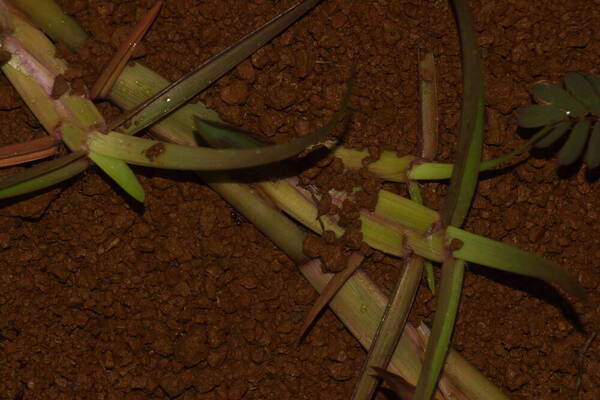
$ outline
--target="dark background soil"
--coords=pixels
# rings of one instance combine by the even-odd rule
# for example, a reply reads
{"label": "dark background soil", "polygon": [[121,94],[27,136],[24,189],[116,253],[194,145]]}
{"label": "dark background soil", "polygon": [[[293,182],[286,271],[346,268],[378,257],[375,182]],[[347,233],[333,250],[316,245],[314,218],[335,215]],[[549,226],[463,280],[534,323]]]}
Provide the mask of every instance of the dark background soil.
{"label": "dark background soil", "polygon": [[[213,399],[347,399],[366,354],[330,311],[326,311],[302,345],[294,345],[300,322],[316,295],[290,260],[192,174],[138,169],[148,199],[143,206],[134,203],[94,168],[62,186],[25,199],[0,202],[0,399],[143,399],[171,397]],[[600,399],[600,339],[594,340],[583,357],[577,355],[592,331],[600,329],[600,253],[598,177],[581,166],[560,170],[549,154],[538,154],[515,167],[484,175],[466,228],[553,259],[577,276],[589,295],[587,303],[568,303],[555,289],[544,283],[470,265],[453,345],[513,399]],[[451,160],[458,126],[460,102],[460,55],[453,17],[446,1],[363,1],[325,0],[314,12],[200,96],[228,121],[282,142],[319,125],[336,108],[351,62],[358,63],[357,87],[352,100],[353,116],[346,140],[352,144],[417,154],[417,50],[434,50],[438,66],[442,148],[438,160]],[[600,4],[588,1],[499,1],[472,2],[486,69],[487,119],[486,158],[501,154],[523,142],[515,124],[517,110],[531,101],[527,92],[537,79],[561,80],[564,72],[575,70],[600,74]],[[141,61],[173,80],[294,3],[290,0],[167,0],[158,20],[146,38]],[[80,73],[90,83],[122,37],[154,1],[64,0],[63,4],[98,41],[88,51],[95,64]],[[0,92],[0,143],[7,144],[44,134],[3,77]],[[391,287],[403,262],[387,257],[373,257],[366,268],[387,288]],[[436,300],[423,285],[411,320],[431,322]],[[445,184],[426,184],[426,204],[439,209],[446,190]],[[118,111],[103,103],[107,117]],[[580,376],[581,393],[574,393]],[[400,192],[400,185],[385,185]]]}

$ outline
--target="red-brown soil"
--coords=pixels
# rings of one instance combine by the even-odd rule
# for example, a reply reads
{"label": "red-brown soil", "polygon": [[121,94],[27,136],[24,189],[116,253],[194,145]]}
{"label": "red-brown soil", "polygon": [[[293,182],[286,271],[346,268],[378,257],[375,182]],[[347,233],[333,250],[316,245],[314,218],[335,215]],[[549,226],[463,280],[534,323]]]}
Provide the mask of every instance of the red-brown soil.
{"label": "red-brown soil", "polygon": [[[189,173],[136,169],[148,195],[144,205],[136,204],[95,168],[59,187],[22,199],[0,202],[0,399],[155,399],[347,399],[366,353],[330,311],[325,312],[302,345],[294,345],[298,328],[316,295],[293,263],[210,189]],[[594,340],[583,355],[578,354],[591,333],[600,329],[600,206],[598,176],[581,166],[560,170],[550,154],[540,153],[510,169],[484,174],[466,227],[474,232],[515,245],[558,262],[578,278],[589,295],[587,303],[570,303],[546,283],[472,266],[468,272],[453,346],[513,399],[600,399],[600,339]],[[434,51],[438,65],[441,148],[438,160],[452,160],[460,110],[460,54],[453,16],[446,1],[370,1],[326,0],[313,12],[200,96],[228,121],[278,142],[306,133],[323,122],[337,106],[352,62],[358,65],[357,87],[352,100],[353,118],[345,139],[350,144],[417,154],[417,60],[419,48]],[[517,110],[531,101],[527,90],[539,79],[560,80],[565,72],[574,70],[600,74],[600,4],[588,1],[493,1],[472,1],[485,67],[488,118],[485,158],[508,152],[523,141],[515,124]],[[141,61],[173,80],[291,5],[293,0],[166,0],[159,18],[144,41]],[[97,40],[86,52],[94,67],[80,73],[90,85],[118,42],[154,1],[63,0],[63,4]],[[5,79],[0,77],[0,144],[12,143],[43,135],[40,127]],[[365,268],[389,290],[403,262],[389,257],[372,257]],[[436,301],[422,284],[411,320],[431,322]],[[446,184],[424,184],[426,204],[439,209],[446,191]],[[118,110],[103,102],[108,117]],[[402,192],[401,184],[384,186]]]}

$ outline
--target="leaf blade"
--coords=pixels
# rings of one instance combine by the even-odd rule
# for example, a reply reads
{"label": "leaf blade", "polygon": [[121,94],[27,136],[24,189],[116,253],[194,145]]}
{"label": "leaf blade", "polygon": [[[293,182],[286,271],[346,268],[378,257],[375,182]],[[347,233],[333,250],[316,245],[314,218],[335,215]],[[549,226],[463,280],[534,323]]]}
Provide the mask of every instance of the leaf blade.
{"label": "leaf blade", "polygon": [[568,132],[572,125],[572,121],[563,121],[553,126],[547,134],[534,144],[534,147],[539,148],[545,148],[550,146],[560,139],[564,134]]}
{"label": "leaf blade", "polygon": [[[169,114],[188,101],[276,36],[320,2],[322,0],[305,0],[297,4],[220,53],[211,58],[196,69],[171,84],[112,124],[111,129],[115,129],[120,127],[120,131],[126,134],[134,134]],[[123,126],[126,122],[129,126]]]}
{"label": "leaf blade", "polygon": [[[483,142],[484,108],[484,94],[482,65],[471,13],[466,0],[454,0],[453,4],[458,26],[462,50],[463,80],[463,97],[458,150],[448,192],[441,214],[442,226],[461,226],[469,210],[478,180]],[[435,313],[431,336],[425,352],[425,358],[414,396],[415,400],[429,400],[435,391],[449,347],[458,308],[464,274],[464,261],[451,257],[444,261],[440,283],[438,308]]]}
{"label": "leaf blade", "polygon": [[589,141],[585,157],[585,161],[589,169],[594,169],[600,166],[600,123],[596,122],[593,127],[591,132]]}
{"label": "leaf blade", "polygon": [[583,298],[585,293],[575,278],[570,275],[557,264],[534,254],[521,250],[515,247],[462,230],[455,227],[447,227],[447,233],[450,238],[460,240],[463,244],[461,248],[453,252],[453,256],[462,259],[488,267],[532,277],[556,283],[574,297]]}
{"label": "leaf blade", "polygon": [[534,86],[532,92],[535,99],[540,103],[550,105],[565,111],[570,116],[578,118],[583,116],[588,113],[589,110],[581,103],[570,95],[568,92],[554,84],[547,82],[541,82]]}
{"label": "leaf blade", "polygon": [[590,130],[590,120],[582,120],[577,123],[572,130],[567,140],[560,151],[558,157],[559,163],[562,165],[569,165],[576,161],[583,152]]}
{"label": "leaf blade", "polygon": [[[297,138],[287,143],[258,147],[219,149],[215,149],[175,144],[140,138],[113,131],[105,135],[97,132],[90,134],[89,149],[99,154],[121,160],[133,164],[145,166],[169,169],[214,171],[254,167],[283,160],[308,149],[324,138],[343,118],[348,110],[348,106],[355,78],[355,71],[353,70],[346,89],[340,108],[324,126],[305,136]],[[205,128],[205,123],[200,119],[200,129]]]}
{"label": "leaf blade", "polygon": [[90,98],[93,99],[106,97],[124,68],[129,61],[137,45],[145,35],[156,18],[162,6],[162,0],[158,0],[155,4],[138,23],[127,39],[122,43],[109,63],[103,70],[100,76],[96,81],[90,92]]}
{"label": "leaf blade", "polygon": [[596,114],[600,113],[600,95],[596,92],[591,83],[584,75],[577,72],[566,72],[564,80],[565,87],[569,93],[589,110],[592,114]]}
{"label": "leaf blade", "polygon": [[397,281],[379,324],[361,374],[353,392],[352,399],[356,400],[371,399],[379,383],[379,379],[368,372],[372,369],[377,368],[386,369],[402,334],[422,275],[424,265],[422,257],[412,256],[407,261],[401,276]]}
{"label": "leaf blade", "polygon": [[145,198],[144,190],[130,167],[123,161],[99,154],[91,151],[88,156],[92,161],[116,182],[122,189],[136,200],[140,202],[143,202]]}
{"label": "leaf blade", "polygon": [[327,306],[331,300],[344,285],[348,280],[359,268],[364,258],[361,254],[355,252],[350,255],[346,268],[333,276],[319,295],[306,315],[301,326],[297,341],[301,342],[308,330],[313,324],[320,313]]}
{"label": "leaf blade", "polygon": [[534,128],[548,125],[568,119],[568,116],[565,111],[550,105],[533,105],[527,107],[521,111],[518,117],[518,125],[525,128]]}
{"label": "leaf blade", "polygon": [[[9,185],[0,184],[0,199],[13,197],[38,191],[49,187],[67,180],[88,168],[89,164],[88,160],[79,155],[79,158],[73,158],[67,163],[62,163],[59,167],[46,170],[43,174],[35,173],[25,180],[20,179]],[[24,173],[36,167],[34,167],[22,172]]]}

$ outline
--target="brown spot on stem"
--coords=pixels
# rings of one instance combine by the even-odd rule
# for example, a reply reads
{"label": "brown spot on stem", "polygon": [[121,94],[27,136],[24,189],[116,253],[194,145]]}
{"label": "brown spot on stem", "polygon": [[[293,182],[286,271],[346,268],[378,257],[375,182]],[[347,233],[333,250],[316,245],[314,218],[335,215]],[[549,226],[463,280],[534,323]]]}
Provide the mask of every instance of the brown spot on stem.
{"label": "brown spot on stem", "polygon": [[452,239],[452,240],[449,247],[452,252],[459,250],[463,247],[464,243],[461,240],[457,239]]}
{"label": "brown spot on stem", "polygon": [[63,74],[59,75],[55,78],[52,90],[51,96],[53,99],[57,99],[67,92],[69,89],[69,85],[66,79]]}
{"label": "brown spot on stem", "polygon": [[156,143],[147,149],[142,152],[150,161],[154,161],[157,158],[163,153],[165,152],[165,147],[163,143]]}

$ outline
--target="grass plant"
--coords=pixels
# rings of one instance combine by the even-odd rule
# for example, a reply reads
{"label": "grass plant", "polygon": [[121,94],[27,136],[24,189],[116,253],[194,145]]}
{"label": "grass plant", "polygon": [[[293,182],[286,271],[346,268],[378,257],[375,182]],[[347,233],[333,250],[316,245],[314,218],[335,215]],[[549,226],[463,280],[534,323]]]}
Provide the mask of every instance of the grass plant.
{"label": "grass plant", "polygon": [[[435,154],[435,136],[423,134],[424,150],[420,156],[403,156],[386,151],[366,168],[382,180],[409,183],[413,201],[381,189],[375,211],[360,211],[362,238],[372,247],[397,257],[407,257],[407,266],[389,302],[373,282],[359,268],[363,257],[357,252],[350,257],[348,269],[337,276],[322,272],[320,259],[309,259],[303,252],[303,243],[308,234],[292,218],[319,235],[330,229],[339,237],[345,232],[334,216],[319,217],[313,194],[299,185],[297,178],[258,182],[259,189],[269,196],[275,206],[264,201],[253,188],[237,182],[235,176],[224,170],[248,167],[284,160],[320,143],[326,146],[350,168],[361,168],[367,152],[347,149],[337,143],[324,141],[328,133],[343,119],[349,104],[353,77],[339,110],[325,126],[306,136],[281,145],[267,145],[222,124],[215,112],[189,100],[318,4],[318,0],[303,1],[172,84],[137,62],[127,66],[127,56],[154,19],[160,2],[141,24],[94,89],[94,95],[106,96],[125,111],[122,117],[108,124],[88,97],[72,93],[61,77],[68,66],[55,56],[54,44],[5,2],[0,3],[3,25],[2,46],[11,56],[2,69],[49,134],[49,139],[0,150],[0,160],[13,157],[13,163],[33,161],[56,153],[61,140],[71,153],[0,178],[0,198],[11,197],[45,188],[70,178],[95,163],[136,200],[144,200],[144,190],[127,164],[198,171],[199,176],[300,265],[300,271],[319,292],[324,292],[302,328],[302,334],[322,308],[328,303],[364,347],[372,349],[355,394],[356,399],[370,398],[378,381],[369,378],[372,371],[390,382],[399,382],[400,391],[416,400],[437,399],[504,399],[504,394],[449,348],[459,300],[466,261],[554,282],[574,297],[584,297],[580,284],[557,264],[508,245],[464,231],[460,228],[469,210],[480,170],[492,169],[554,136],[572,131],[558,159],[565,163],[574,161],[581,154],[591,132],[588,149],[597,146],[599,129],[586,118],[600,111],[595,80],[586,75],[569,75],[566,91],[546,83],[533,92],[542,104],[526,109],[520,118],[521,125],[541,129],[519,149],[497,159],[481,162],[484,96],[481,63],[469,11],[465,0],[454,0],[463,53],[463,102],[459,142],[455,165],[430,162]],[[423,270],[423,259],[443,264],[438,305],[431,334],[423,327],[416,329],[405,320]],[[36,2],[13,0],[15,4],[55,40],[71,39],[68,44],[75,48],[87,39],[85,32],[50,0]],[[417,180],[450,179],[449,196],[440,214],[420,204]],[[435,87],[424,83],[423,128],[427,133],[436,130]],[[197,147],[195,134],[201,134],[205,141],[217,148]],[[147,127],[156,140],[132,136]],[[335,203],[353,194],[330,192]],[[585,160],[592,167],[596,161],[595,149]]]}

